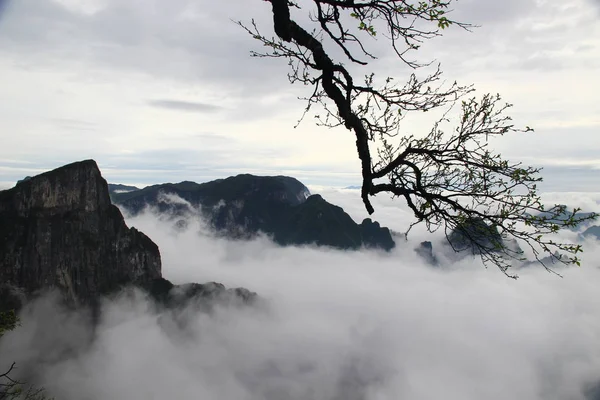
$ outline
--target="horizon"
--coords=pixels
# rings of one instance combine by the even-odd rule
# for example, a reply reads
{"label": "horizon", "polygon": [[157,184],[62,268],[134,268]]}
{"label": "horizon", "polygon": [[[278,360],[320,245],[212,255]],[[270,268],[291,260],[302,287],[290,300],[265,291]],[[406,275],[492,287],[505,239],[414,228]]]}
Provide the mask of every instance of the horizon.
{"label": "horizon", "polygon": [[[95,160],[98,164],[101,172],[108,183],[135,186],[141,189],[154,185],[189,181],[197,183],[204,183],[219,179],[223,179],[241,174],[250,174],[260,176],[288,176],[296,179],[308,187],[344,189],[357,189],[361,187],[360,181],[350,180],[331,181],[327,178],[328,174],[324,173],[324,177],[315,179],[313,175],[305,179],[300,178],[305,174],[300,173],[296,175],[281,173],[261,173],[246,171],[232,171],[228,173],[224,172],[220,174],[199,176],[195,179],[192,175],[182,178],[174,175],[164,176],[173,180],[161,180],[157,179],[145,181],[134,178],[134,172],[119,181],[120,174],[110,174],[115,171],[110,168],[105,169]],[[558,192],[565,193],[600,193],[600,185],[594,185],[589,182],[596,182],[592,179],[586,180],[586,178],[597,178],[600,182],[600,176],[587,176],[582,179],[580,172],[593,174],[595,172],[585,169],[569,168],[570,173],[565,174],[566,170],[561,170],[559,175],[545,175],[542,169],[542,176],[544,180],[538,185],[541,193],[554,193]],[[79,159],[45,169],[35,169],[27,170],[32,174],[19,176],[11,180],[0,180],[0,190],[6,190],[15,186],[18,181],[28,176],[33,176],[41,174],[74,162],[84,161]],[[564,185],[567,181],[571,185]],[[111,179],[112,175],[116,179]]]}
{"label": "horizon", "polygon": [[[307,187],[311,195],[315,194],[324,195],[325,199],[335,205],[339,205],[356,221],[361,221],[366,218],[371,218],[389,227],[394,226],[396,231],[403,231],[403,227],[398,225],[398,219],[394,212],[382,211],[369,215],[359,199],[360,195],[360,185],[354,185],[342,186],[309,184],[292,176]],[[595,212],[600,213],[600,191],[557,191],[547,190],[540,192],[542,201],[547,205],[563,204],[569,207],[580,207],[583,212]],[[387,207],[392,205],[392,209],[412,213],[405,203],[386,194],[376,195],[376,200]],[[139,190],[153,185],[168,184],[175,184],[191,180],[176,180],[169,182],[160,182],[149,184],[131,182],[127,183],[110,181],[105,175],[103,169],[98,165],[103,178],[110,184],[134,186]],[[349,196],[362,205],[348,210],[344,208],[346,203],[345,197]],[[0,182],[0,191],[9,189],[15,186],[16,182],[12,183]],[[204,181],[190,181],[200,184],[223,178],[217,178]],[[224,178],[245,174],[241,172],[237,174],[222,177]],[[251,174],[261,176],[276,176],[274,175],[265,175]],[[585,229],[585,224],[579,227]],[[41,171],[41,173],[49,171]]]}

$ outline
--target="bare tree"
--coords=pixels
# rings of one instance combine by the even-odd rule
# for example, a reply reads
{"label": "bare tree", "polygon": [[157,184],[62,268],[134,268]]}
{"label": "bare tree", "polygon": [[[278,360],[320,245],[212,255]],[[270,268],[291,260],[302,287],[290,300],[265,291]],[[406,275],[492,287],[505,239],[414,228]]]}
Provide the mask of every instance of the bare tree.
{"label": "bare tree", "polygon": [[[447,237],[453,232],[460,232],[470,240],[485,263],[492,262],[508,276],[513,259],[524,260],[523,252],[508,245],[505,239],[513,238],[527,244],[536,259],[548,270],[553,271],[543,258],[546,253],[553,262],[579,264],[580,245],[556,242],[551,237],[562,227],[572,227],[595,215],[580,217],[577,209],[569,210],[562,204],[545,209],[537,190],[540,169],[505,160],[488,147],[488,139],[512,132],[532,131],[529,127],[517,129],[505,113],[512,105],[503,103],[499,95],[486,94],[480,98],[472,97],[473,87],[443,83],[441,68],[409,59],[410,52],[418,50],[423,42],[441,35],[442,30],[454,26],[469,30],[471,25],[453,20],[449,16],[451,0],[313,0],[309,1],[263,0],[271,4],[275,36],[271,37],[262,34],[255,22],[238,24],[268,49],[264,52],[251,52],[254,57],[286,58],[290,67],[289,81],[312,87],[302,119],[316,105],[321,111],[315,116],[319,125],[331,127],[342,126],[354,133],[362,175],[362,200],[369,214],[374,212],[370,197],[383,192],[403,198],[417,219],[408,229],[418,223],[425,223],[430,232],[443,228]],[[370,47],[373,37],[384,37],[402,64],[409,67],[411,72],[404,83],[399,83],[391,76],[378,83],[373,72],[367,71],[365,79],[356,79],[350,70],[364,68],[376,58]],[[440,116],[428,132],[417,135],[403,133],[403,121],[408,113],[440,110]],[[292,13],[303,13],[306,29],[293,18]],[[429,66],[434,70],[419,78],[415,72]],[[486,240],[477,240],[487,229],[491,233]],[[334,60],[331,54],[338,55],[339,60]]]}

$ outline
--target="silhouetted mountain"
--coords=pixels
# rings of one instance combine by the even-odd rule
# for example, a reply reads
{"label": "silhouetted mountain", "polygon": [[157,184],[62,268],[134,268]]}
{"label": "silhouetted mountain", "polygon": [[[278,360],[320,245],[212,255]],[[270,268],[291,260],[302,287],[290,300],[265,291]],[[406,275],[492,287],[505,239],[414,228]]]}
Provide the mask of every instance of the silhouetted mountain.
{"label": "silhouetted mountain", "polygon": [[586,229],[582,234],[583,237],[590,238],[588,237],[594,238],[600,240],[600,226],[595,225]]}
{"label": "silhouetted mountain", "polygon": [[189,205],[181,202],[169,200],[168,196],[175,195],[189,203],[194,207],[199,207],[216,232],[231,238],[251,238],[260,231],[272,236],[274,241],[282,245],[296,245],[313,244],[344,249],[357,249],[363,247],[372,247],[390,250],[395,245],[388,229],[380,227],[378,223],[367,219],[359,225],[341,208],[331,204],[318,195],[310,196],[309,190],[300,182],[294,178],[282,176],[257,176],[245,174],[200,184],[187,181],[176,184],[171,183],[151,186],[134,192],[113,194],[113,200],[129,212],[136,214],[148,206],[156,207],[160,212],[169,212],[177,215],[188,210]]}
{"label": "silhouetted mountain", "polygon": [[219,283],[213,282],[202,284],[194,283],[190,283],[179,285],[175,285],[163,278],[155,280],[146,288],[151,297],[159,303],[168,308],[176,309],[191,306],[204,311],[210,311],[216,305],[246,305],[254,303],[258,298],[257,294],[244,288],[238,288],[228,289],[223,285]]}
{"label": "silhouetted mountain", "polygon": [[385,227],[381,227],[377,221],[373,221],[369,218],[365,218],[360,225],[363,244],[366,247],[379,247],[386,250],[390,250],[395,247],[395,243],[392,238],[390,230]]}
{"label": "silhouetted mountain", "polygon": [[540,262],[541,263],[548,268],[553,270],[557,270],[559,268],[563,268],[568,266],[568,264],[564,264],[559,260],[568,261],[566,257],[557,251],[556,251],[551,255],[539,259],[541,260],[528,260],[522,263],[520,267],[540,266]]}
{"label": "silhouetted mountain", "polygon": [[138,187],[120,184],[110,184],[109,182],[108,187],[109,193],[111,197],[111,199],[114,194],[125,193],[140,190]]}
{"label": "silhouetted mountain", "polygon": [[585,398],[585,400],[600,400],[600,382],[596,382],[593,384],[588,384],[584,389],[583,394]]}
{"label": "silhouetted mountain", "polygon": [[415,247],[415,252],[425,261],[429,264],[436,267],[439,263],[437,258],[433,252],[433,247],[432,242],[428,241],[423,241],[416,249]]}
{"label": "silhouetted mountain", "polygon": [[[14,188],[0,192],[0,310],[18,308],[27,297],[48,290],[58,290],[68,305],[95,305],[100,296],[114,293],[127,286],[135,286],[143,288],[162,300],[173,297],[180,303],[198,298],[206,299],[239,297],[244,301],[254,298],[254,294],[244,289],[225,290],[221,285],[213,283],[201,290],[206,285],[190,284],[194,290],[183,289],[188,286],[175,286],[161,277],[161,261],[158,246],[145,235],[134,228],[128,228],[119,209],[111,203],[107,184],[93,159],[67,165],[49,172],[21,181]],[[174,304],[170,299],[165,305]]]}
{"label": "silhouetted mountain", "polygon": [[[561,214],[552,218],[552,213],[548,212],[541,212],[536,216],[549,218],[549,222],[551,222],[560,225],[565,222],[568,221],[571,216],[572,208],[570,209],[564,206],[566,210]],[[570,228],[568,229],[575,230],[584,227],[588,226],[596,220],[597,220],[597,214],[593,212],[577,212],[575,218],[581,220],[585,220],[576,227]]]}
{"label": "silhouetted mountain", "polygon": [[272,233],[276,242],[283,245],[296,245],[311,244],[324,245],[344,249],[358,249],[362,247],[373,247],[388,250],[392,249],[395,245],[387,228],[381,228],[379,223],[366,219],[359,225],[355,223],[349,215],[340,207],[330,204],[319,195],[312,195],[303,203],[291,208],[284,214],[278,224],[273,227]]}
{"label": "silhouetted mountain", "polygon": [[500,247],[503,242],[502,237],[495,226],[489,226],[481,218],[470,218],[457,226],[447,237],[448,241],[454,250],[460,252],[460,251],[469,250],[474,254],[479,254],[481,248],[488,250],[493,250]]}

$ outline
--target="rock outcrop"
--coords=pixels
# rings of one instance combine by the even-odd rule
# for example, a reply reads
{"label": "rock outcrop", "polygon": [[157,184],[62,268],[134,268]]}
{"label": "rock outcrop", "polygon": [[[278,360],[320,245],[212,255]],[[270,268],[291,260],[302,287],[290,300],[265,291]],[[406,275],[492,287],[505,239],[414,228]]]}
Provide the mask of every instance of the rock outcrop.
{"label": "rock outcrop", "polygon": [[119,209],[111,204],[107,183],[102,177],[95,161],[87,160],[67,165],[46,173],[19,182],[14,188],[0,192],[0,282],[4,285],[3,293],[10,292],[9,288],[29,294],[48,289],[59,289],[69,304],[93,304],[101,295],[113,292],[127,284],[146,285],[161,276],[161,261],[158,246],[145,235],[134,228],[128,228]]}
{"label": "rock outcrop", "polygon": [[373,247],[382,248],[386,250],[390,250],[395,247],[395,243],[391,235],[391,232],[388,228],[380,226],[379,222],[373,221],[369,218],[365,218],[360,225],[361,235],[364,246],[368,248]]}
{"label": "rock outcrop", "polygon": [[350,216],[340,207],[330,204],[319,195],[312,195],[303,203],[295,207],[292,207],[278,220],[278,224],[272,227],[269,233],[273,234],[274,241],[282,245],[300,245],[315,244],[321,246],[328,246],[348,250],[355,250],[363,247],[390,250],[395,246],[388,228],[381,228],[377,222],[373,222],[369,219],[365,219],[362,224],[356,224]]}
{"label": "rock outcrop", "polygon": [[503,238],[496,227],[488,225],[480,218],[471,218],[458,225],[447,237],[448,242],[455,251],[460,252],[468,249],[472,254],[480,254],[483,250],[493,252],[500,248],[503,243]]}
{"label": "rock outcrop", "polygon": [[202,284],[194,283],[189,283],[180,285],[176,285],[163,278],[155,280],[146,288],[151,297],[158,303],[170,309],[179,309],[187,307],[191,307],[205,311],[210,311],[215,305],[236,306],[241,306],[253,304],[258,300],[257,294],[244,288],[227,288],[222,284],[215,282],[210,282]]}
{"label": "rock outcrop", "polygon": [[430,265],[435,266],[439,265],[438,259],[433,252],[433,245],[431,241],[424,241],[419,244],[419,246],[413,250],[426,262]]}

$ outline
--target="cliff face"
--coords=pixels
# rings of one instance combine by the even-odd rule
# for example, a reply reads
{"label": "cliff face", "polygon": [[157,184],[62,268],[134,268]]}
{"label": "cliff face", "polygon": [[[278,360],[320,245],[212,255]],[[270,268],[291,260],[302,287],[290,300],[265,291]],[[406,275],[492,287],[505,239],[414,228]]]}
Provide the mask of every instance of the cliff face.
{"label": "cliff face", "polygon": [[146,285],[162,275],[159,249],[147,236],[133,228],[128,228],[118,208],[111,204],[107,183],[102,177],[94,160],[88,160],[71,164],[20,182],[14,188],[0,192],[0,283],[31,293],[48,288],[57,288],[71,304],[91,304],[101,295],[115,291],[125,284]]}

